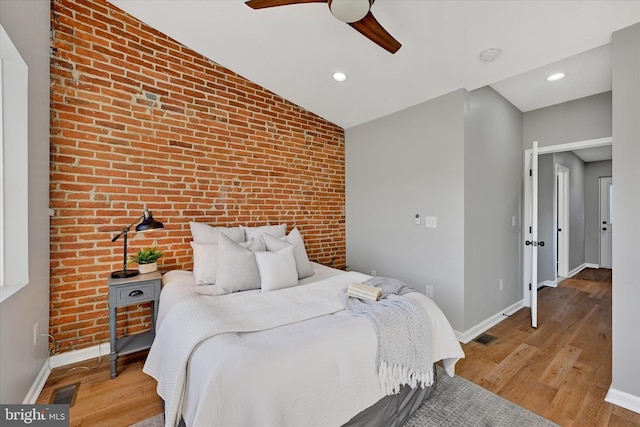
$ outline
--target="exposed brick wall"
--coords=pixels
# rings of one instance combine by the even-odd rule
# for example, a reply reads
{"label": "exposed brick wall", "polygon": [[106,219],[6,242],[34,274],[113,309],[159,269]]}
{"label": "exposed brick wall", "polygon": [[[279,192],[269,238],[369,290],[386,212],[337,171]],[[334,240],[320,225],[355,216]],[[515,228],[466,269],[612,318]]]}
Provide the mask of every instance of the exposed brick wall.
{"label": "exposed brick wall", "polygon": [[[285,223],[301,229],[310,258],[326,263],[335,258],[336,266],[345,265],[344,172],[344,133],[341,128],[285,100],[196,53],[142,23],[103,0],[53,0],[52,7],[50,204],[56,214],[51,220],[51,303],[50,330],[63,352],[108,341],[107,279],[111,271],[122,268],[122,241],[111,243],[111,239],[147,207],[166,228],[145,233],[130,233],[129,253],[156,243],[165,253],[163,270],[193,268],[188,222],[192,220],[221,225],[255,225]],[[119,310],[118,334],[138,332],[149,327],[149,306]]]}

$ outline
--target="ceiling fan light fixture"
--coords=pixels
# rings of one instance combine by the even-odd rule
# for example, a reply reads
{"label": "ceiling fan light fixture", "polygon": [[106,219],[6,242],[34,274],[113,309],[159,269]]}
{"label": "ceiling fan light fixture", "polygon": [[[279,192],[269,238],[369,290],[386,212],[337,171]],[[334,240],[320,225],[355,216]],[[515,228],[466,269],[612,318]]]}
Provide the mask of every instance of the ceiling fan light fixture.
{"label": "ceiling fan light fixture", "polygon": [[370,0],[329,0],[328,3],[331,13],[339,20],[346,23],[353,23],[362,20],[369,12],[371,4],[370,5]]}
{"label": "ceiling fan light fixture", "polygon": [[334,72],[332,75],[332,79],[337,82],[343,82],[347,80],[347,76],[345,73],[341,72]]}

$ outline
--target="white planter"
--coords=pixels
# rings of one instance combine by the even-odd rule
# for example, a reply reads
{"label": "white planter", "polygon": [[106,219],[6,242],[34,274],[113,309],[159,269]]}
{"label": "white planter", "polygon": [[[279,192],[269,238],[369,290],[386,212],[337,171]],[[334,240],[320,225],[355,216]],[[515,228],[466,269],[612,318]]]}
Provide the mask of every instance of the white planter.
{"label": "white planter", "polygon": [[154,272],[158,270],[157,263],[152,263],[148,264],[139,264],[138,269],[140,274],[145,274]]}

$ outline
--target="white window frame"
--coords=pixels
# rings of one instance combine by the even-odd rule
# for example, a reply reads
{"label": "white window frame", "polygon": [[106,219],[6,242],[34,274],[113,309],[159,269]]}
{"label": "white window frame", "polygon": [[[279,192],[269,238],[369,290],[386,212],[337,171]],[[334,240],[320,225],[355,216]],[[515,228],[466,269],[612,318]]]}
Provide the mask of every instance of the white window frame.
{"label": "white window frame", "polygon": [[20,289],[29,283],[28,233],[28,67],[3,27],[0,25],[0,191],[0,230],[2,237],[0,241],[0,303]]}

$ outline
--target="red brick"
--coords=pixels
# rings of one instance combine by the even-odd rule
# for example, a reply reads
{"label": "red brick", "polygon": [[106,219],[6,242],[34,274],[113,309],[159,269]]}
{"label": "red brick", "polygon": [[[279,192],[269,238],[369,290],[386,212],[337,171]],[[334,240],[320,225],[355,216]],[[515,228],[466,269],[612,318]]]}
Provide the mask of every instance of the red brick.
{"label": "red brick", "polygon": [[[56,215],[51,222],[51,333],[56,337],[61,352],[94,345],[108,340],[107,286],[108,272],[121,268],[122,245],[110,239],[148,207],[166,227],[150,236],[136,236],[129,249],[157,243],[166,254],[163,269],[192,269],[189,220],[232,225],[286,222],[301,228],[310,258],[326,263],[334,259],[337,266],[345,266],[344,191],[344,130],[218,65],[120,11],[105,0],[53,0],[52,52],[50,200]],[[147,304],[118,311],[118,334],[143,332],[150,326],[150,308]]]}

